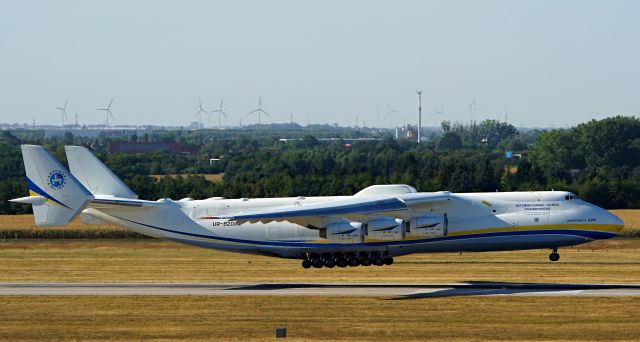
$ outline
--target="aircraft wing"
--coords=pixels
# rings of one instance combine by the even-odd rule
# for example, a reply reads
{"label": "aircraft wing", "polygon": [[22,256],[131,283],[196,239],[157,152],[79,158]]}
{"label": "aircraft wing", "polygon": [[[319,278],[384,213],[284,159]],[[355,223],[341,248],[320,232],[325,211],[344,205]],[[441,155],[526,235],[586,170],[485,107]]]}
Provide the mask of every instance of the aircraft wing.
{"label": "aircraft wing", "polygon": [[352,198],[343,200],[287,207],[275,208],[271,210],[251,212],[220,216],[217,218],[233,220],[239,223],[252,222],[276,222],[287,221],[303,225],[321,225],[331,218],[338,218],[359,221],[366,221],[382,215],[390,217],[405,218],[409,215],[408,211],[418,207],[422,210],[430,206],[437,206],[445,203],[450,200],[448,194],[444,196],[434,196],[412,197],[407,200],[393,197],[381,199],[363,198]]}
{"label": "aircraft wing", "polygon": [[222,216],[220,218],[244,222],[257,222],[288,221],[293,222],[297,219],[319,219],[332,216],[345,218],[352,215],[365,214],[382,214],[390,212],[404,211],[408,209],[404,202],[396,198],[378,199],[356,199],[351,199],[280,208],[275,208],[271,210],[251,212]]}

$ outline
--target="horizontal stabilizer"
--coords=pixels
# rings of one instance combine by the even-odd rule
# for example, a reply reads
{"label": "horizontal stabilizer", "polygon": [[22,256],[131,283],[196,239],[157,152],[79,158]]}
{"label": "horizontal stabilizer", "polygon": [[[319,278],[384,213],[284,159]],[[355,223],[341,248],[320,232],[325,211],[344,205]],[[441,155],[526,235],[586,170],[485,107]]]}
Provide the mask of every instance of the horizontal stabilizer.
{"label": "horizontal stabilizer", "polygon": [[10,202],[25,204],[30,204],[35,205],[35,206],[44,204],[47,200],[48,199],[44,197],[35,195],[37,196],[31,196],[23,197],[15,199],[11,199]]}

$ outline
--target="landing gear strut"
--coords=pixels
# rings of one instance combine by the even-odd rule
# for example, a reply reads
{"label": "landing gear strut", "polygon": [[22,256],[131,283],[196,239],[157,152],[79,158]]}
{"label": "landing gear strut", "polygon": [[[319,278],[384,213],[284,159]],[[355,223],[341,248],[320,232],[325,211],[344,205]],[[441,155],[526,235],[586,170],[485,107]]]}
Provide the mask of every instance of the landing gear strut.
{"label": "landing gear strut", "polygon": [[549,260],[553,262],[555,262],[559,260],[560,258],[560,256],[558,252],[557,253],[557,248],[554,248],[552,252],[549,256]]}

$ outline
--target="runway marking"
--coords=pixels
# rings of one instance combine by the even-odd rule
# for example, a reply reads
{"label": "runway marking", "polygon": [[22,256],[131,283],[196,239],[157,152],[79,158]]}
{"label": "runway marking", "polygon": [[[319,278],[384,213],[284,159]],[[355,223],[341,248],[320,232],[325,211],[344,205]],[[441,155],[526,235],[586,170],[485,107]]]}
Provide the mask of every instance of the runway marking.
{"label": "runway marking", "polygon": [[468,296],[596,296],[600,297],[615,296],[627,296],[640,297],[640,284],[562,284],[469,282],[471,283],[444,283],[422,284],[392,283],[368,283],[364,284],[352,283],[0,283],[0,296],[42,296],[46,295],[83,296],[182,296],[188,295],[211,296],[362,296],[388,297],[395,300],[443,297]]}

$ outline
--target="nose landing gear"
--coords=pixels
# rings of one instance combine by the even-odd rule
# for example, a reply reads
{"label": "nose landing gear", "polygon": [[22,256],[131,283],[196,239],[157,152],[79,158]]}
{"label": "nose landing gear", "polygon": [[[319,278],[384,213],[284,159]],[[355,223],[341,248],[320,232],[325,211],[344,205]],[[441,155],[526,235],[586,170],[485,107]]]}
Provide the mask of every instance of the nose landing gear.
{"label": "nose landing gear", "polygon": [[549,260],[553,262],[555,262],[559,260],[560,258],[560,256],[558,252],[557,253],[557,248],[554,248],[549,256]]}

